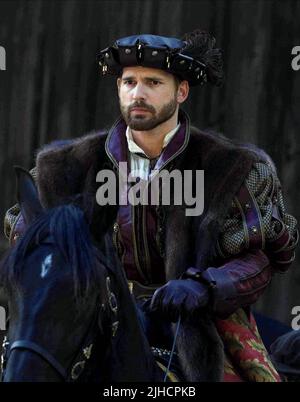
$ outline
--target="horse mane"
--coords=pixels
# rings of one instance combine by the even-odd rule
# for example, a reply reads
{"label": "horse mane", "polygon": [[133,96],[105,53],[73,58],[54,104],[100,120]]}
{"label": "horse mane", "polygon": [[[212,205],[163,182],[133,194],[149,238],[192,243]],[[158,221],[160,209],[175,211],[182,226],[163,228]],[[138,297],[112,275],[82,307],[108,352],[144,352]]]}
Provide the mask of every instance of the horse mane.
{"label": "horse mane", "polygon": [[[83,305],[82,298],[88,297],[90,290],[97,290],[95,294],[101,298],[100,303],[105,305],[98,323],[101,334],[109,340],[105,345],[105,349],[101,351],[105,366],[105,380],[109,379],[115,382],[161,380],[161,374],[156,364],[146,337],[142,330],[133,297],[129,290],[124,270],[115,252],[110,236],[103,235],[101,245],[105,251],[99,251],[94,244],[85,215],[80,208],[71,204],[67,204],[45,212],[30,226],[9,253],[0,268],[0,287],[1,285],[1,276],[9,292],[13,292],[17,289],[12,287],[13,281],[17,286],[19,276],[26,264],[26,258],[32,249],[42,243],[42,239],[50,235],[56,249],[72,267],[74,288],[78,309]],[[117,317],[112,311],[111,302],[109,298],[113,293],[116,297]],[[106,288],[106,279],[108,275],[111,280],[111,293],[109,294]],[[118,323],[116,335],[112,336],[112,324]]]}
{"label": "horse mane", "polygon": [[46,236],[51,236],[51,239],[67,263],[71,266],[73,273],[74,293],[79,305],[95,287],[100,288],[104,283],[105,269],[102,263],[103,257],[100,251],[94,246],[88,225],[83,212],[79,207],[72,204],[66,204],[46,211],[31,224],[17,243],[7,254],[3,259],[1,263],[0,274],[0,283],[7,289],[18,288],[18,279],[27,255],[34,247],[39,245],[42,240]]}

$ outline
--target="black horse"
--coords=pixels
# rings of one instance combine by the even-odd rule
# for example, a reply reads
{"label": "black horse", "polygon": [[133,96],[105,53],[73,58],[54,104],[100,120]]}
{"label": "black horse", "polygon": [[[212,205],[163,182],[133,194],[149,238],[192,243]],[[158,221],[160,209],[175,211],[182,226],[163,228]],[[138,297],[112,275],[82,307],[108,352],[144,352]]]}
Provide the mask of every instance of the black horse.
{"label": "black horse", "polygon": [[9,308],[9,326],[4,353],[3,381],[78,381],[82,382],[121,381],[162,381],[164,375],[156,363],[138,318],[136,306],[128,287],[124,272],[117,258],[108,235],[103,232],[103,242],[101,251],[94,243],[82,208],[74,203],[64,205],[45,211],[40,204],[36,188],[30,175],[21,168],[17,168],[18,186],[18,199],[22,213],[28,226],[26,232],[2,262],[0,273],[0,284],[7,296]]}

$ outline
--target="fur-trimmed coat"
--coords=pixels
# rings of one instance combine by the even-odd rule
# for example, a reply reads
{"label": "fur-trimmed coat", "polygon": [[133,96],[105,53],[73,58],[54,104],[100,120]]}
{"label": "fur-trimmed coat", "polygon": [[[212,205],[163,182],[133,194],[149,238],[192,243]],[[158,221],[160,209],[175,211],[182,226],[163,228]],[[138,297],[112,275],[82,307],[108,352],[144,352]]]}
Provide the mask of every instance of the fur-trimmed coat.
{"label": "fur-trimmed coat", "polygon": [[[166,278],[170,279],[179,276],[185,269],[187,255],[194,254],[190,251],[195,248],[195,241],[191,241],[191,227],[197,232],[197,263],[203,270],[212,262],[216,254],[216,243],[220,229],[232,202],[233,198],[246,178],[253,165],[259,158],[253,150],[237,146],[223,136],[202,132],[192,126],[189,143],[184,151],[173,162],[172,169],[201,169],[205,171],[204,206],[204,213],[199,217],[186,217],[184,208],[173,206],[167,212],[165,247],[165,258]],[[95,195],[99,185],[96,181],[96,175],[100,170],[107,169],[115,170],[105,151],[105,142],[107,138],[107,132],[97,132],[59,146],[49,144],[37,153],[37,181],[40,198],[43,205],[48,208],[58,205],[79,194],[85,193],[86,197],[90,197],[93,208],[93,226],[97,237],[97,227],[99,222],[109,228],[116,217],[117,208],[109,206],[101,207],[96,204]],[[104,207],[105,213],[100,212]]]}
{"label": "fur-trimmed coat", "polygon": [[[167,280],[176,278],[188,268],[193,260],[195,265],[203,270],[213,263],[216,253],[216,244],[220,229],[234,197],[245,180],[253,164],[258,160],[258,156],[253,150],[238,146],[222,136],[202,132],[192,126],[188,143],[184,151],[173,160],[172,169],[202,169],[205,173],[205,188],[204,213],[198,217],[186,217],[183,208],[170,207],[167,211],[165,227],[165,256],[164,260]],[[115,169],[106,151],[107,132],[97,132],[59,146],[46,146],[37,154],[37,181],[41,202],[47,208],[64,203],[76,195],[84,194],[91,213],[90,219],[94,236],[97,238],[97,227],[110,229],[116,218],[117,208],[112,206],[101,207],[94,201],[98,185],[95,179],[97,172],[103,169]],[[207,316],[199,318],[198,325],[183,323],[180,330],[177,346],[181,363],[186,379],[190,381],[217,381],[222,379],[224,358],[223,345],[211,318]]]}

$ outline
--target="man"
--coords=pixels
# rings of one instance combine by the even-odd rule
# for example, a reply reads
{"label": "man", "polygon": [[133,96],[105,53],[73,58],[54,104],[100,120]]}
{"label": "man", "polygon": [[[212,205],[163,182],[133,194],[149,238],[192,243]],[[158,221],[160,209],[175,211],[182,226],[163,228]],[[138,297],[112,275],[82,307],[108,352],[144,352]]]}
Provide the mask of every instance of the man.
{"label": "man", "polygon": [[[260,338],[249,308],[265,290],[275,272],[285,272],[295,257],[294,250],[298,239],[295,219],[285,211],[280,184],[273,163],[265,153],[253,146],[237,145],[220,135],[202,132],[190,125],[189,117],[178,107],[188,98],[190,86],[202,85],[206,82],[220,86],[223,77],[221,53],[215,46],[215,39],[204,31],[194,31],[182,40],[151,35],[138,35],[117,40],[114,45],[101,51],[98,59],[102,75],[111,74],[118,76],[117,85],[122,116],[108,132],[93,134],[60,146],[50,146],[39,152],[37,159],[36,178],[41,200],[45,207],[52,207],[84,192],[93,202],[96,194],[98,203],[92,203],[91,228],[96,239],[99,225],[113,226],[113,240],[140,310],[142,324],[157,357],[169,356],[172,345],[176,342],[176,356],[183,380],[192,381],[279,381],[279,377],[270,360]],[[96,181],[97,173],[109,170],[121,176],[121,162],[128,164],[128,173],[149,183],[156,172],[191,172],[204,171],[204,210],[196,216],[188,216],[186,203],[135,205],[121,202],[116,219],[113,210],[109,209],[104,219],[99,204],[99,185]],[[22,221],[16,206],[6,216],[6,234],[13,242],[22,231]],[[177,323],[175,341],[172,322]]]}

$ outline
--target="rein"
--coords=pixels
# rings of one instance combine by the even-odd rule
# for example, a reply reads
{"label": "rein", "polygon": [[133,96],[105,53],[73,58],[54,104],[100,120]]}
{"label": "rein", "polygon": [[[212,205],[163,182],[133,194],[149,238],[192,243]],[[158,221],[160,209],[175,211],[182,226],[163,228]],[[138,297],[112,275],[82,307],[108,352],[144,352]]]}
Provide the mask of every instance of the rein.
{"label": "rein", "polygon": [[173,357],[175,352],[175,348],[178,335],[180,326],[181,324],[181,316],[179,316],[179,318],[177,322],[175,335],[174,338],[172,346],[172,350],[171,351],[169,360],[165,375],[163,382],[165,382],[167,381],[167,377],[170,371],[170,368]]}

